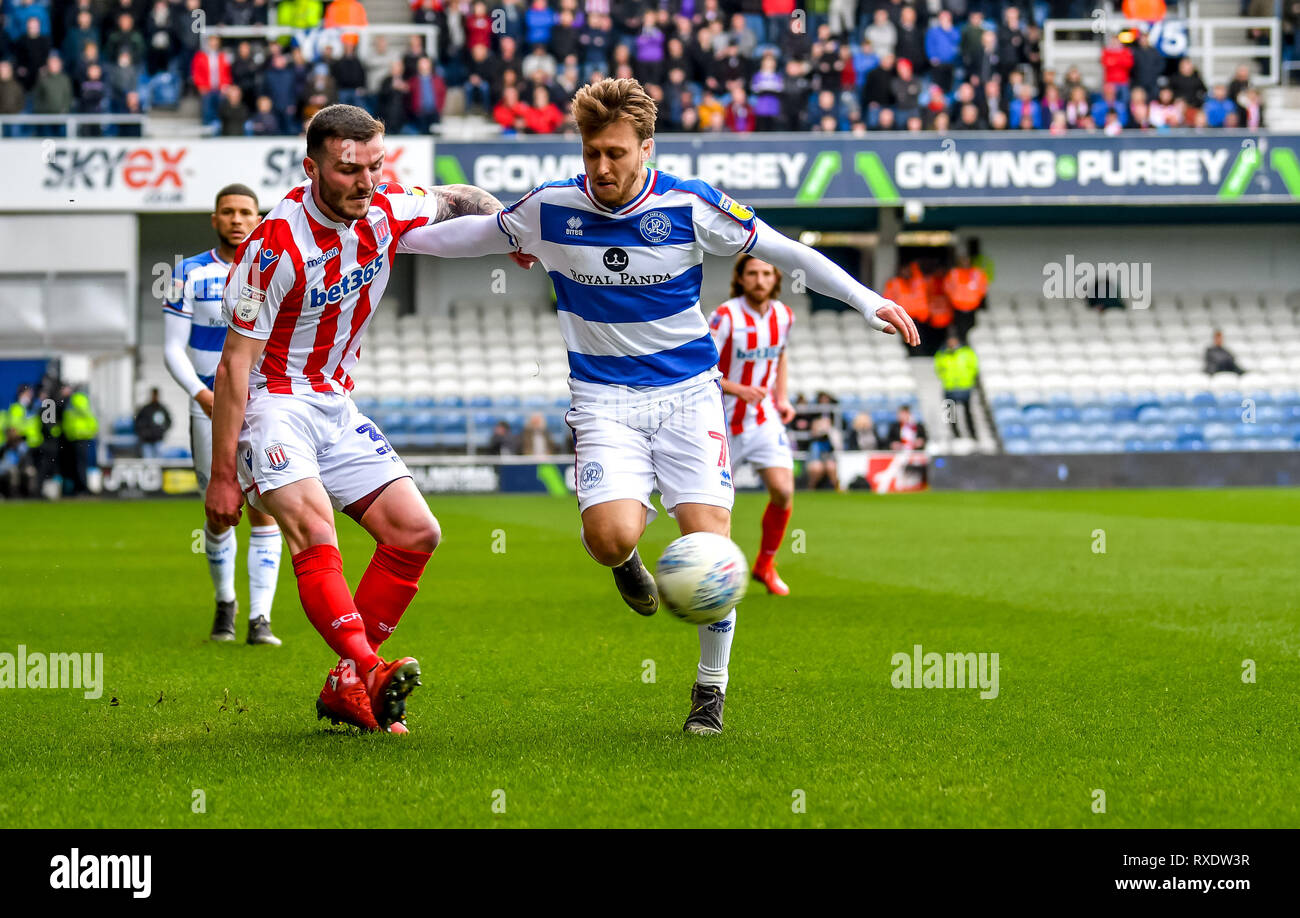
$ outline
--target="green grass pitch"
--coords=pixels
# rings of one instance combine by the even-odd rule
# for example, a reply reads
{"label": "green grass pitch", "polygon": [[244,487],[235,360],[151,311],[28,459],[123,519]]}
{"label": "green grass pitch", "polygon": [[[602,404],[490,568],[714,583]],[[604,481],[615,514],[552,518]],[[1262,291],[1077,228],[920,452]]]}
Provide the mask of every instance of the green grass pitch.
{"label": "green grass pitch", "polygon": [[[425,684],[410,700],[410,737],[366,736],[317,723],[312,704],[333,657],[302,616],[286,551],[273,618],[283,648],[245,646],[247,525],[239,532],[240,643],[207,644],[212,609],[205,560],[190,549],[203,514],[197,501],[0,506],[0,652],[103,652],[105,693],[95,701],[74,690],[0,689],[0,826],[84,827],[419,826],[486,827],[1300,826],[1297,702],[1300,698],[1300,490],[871,494],[799,494],[791,526],[803,552],[782,551],[781,569],[795,594],[782,600],[754,589],[740,609],[723,737],[682,735],[697,654],[696,630],[662,613],[644,620],[622,605],[607,574],[582,552],[573,501],[539,497],[437,497],[430,500],[446,534],[413,606],[385,651],[418,656]],[[891,657],[918,644],[935,652],[998,652],[999,697],[981,701],[977,690],[893,688]],[[739,497],[734,534],[748,556],[755,552],[763,495]],[[341,518],[341,548],[353,587],[370,555],[368,536]],[[641,545],[650,563],[676,531],[662,514]],[[1105,813],[1094,812],[1095,790],[1105,793]],[[1255,682],[1242,680],[1246,660],[1254,661]]]}

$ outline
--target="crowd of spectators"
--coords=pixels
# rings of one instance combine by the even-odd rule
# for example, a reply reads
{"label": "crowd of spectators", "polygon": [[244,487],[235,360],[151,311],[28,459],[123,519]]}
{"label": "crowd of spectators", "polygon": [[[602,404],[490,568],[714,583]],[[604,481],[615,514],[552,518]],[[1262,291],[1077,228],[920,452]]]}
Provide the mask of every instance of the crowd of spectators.
{"label": "crowd of spectators", "polygon": [[[194,92],[201,101],[201,119],[225,135],[296,134],[319,107],[339,101],[363,105],[386,121],[390,132],[426,132],[440,120],[453,91],[467,109],[513,133],[549,134],[565,128],[568,102],[581,85],[604,76],[635,76],[660,104],[659,131],[672,132],[996,130],[1020,129],[1116,131],[1168,127],[1261,127],[1264,119],[1260,97],[1243,66],[1229,83],[1207,86],[1192,59],[1168,59],[1141,35],[1127,46],[1112,37],[1100,54],[1103,80],[1086,86],[1075,67],[1062,74],[1042,66],[1041,25],[1047,17],[1088,16],[1091,4],[1069,0],[800,0],[634,0],[410,0],[413,23],[433,27],[437,42],[361,39],[345,27],[368,22],[360,0],[282,0],[269,11],[266,0],[4,0],[0,7],[0,114],[138,113]],[[203,27],[265,25],[269,17],[279,25],[304,30],[340,26],[341,43],[219,38]]]}

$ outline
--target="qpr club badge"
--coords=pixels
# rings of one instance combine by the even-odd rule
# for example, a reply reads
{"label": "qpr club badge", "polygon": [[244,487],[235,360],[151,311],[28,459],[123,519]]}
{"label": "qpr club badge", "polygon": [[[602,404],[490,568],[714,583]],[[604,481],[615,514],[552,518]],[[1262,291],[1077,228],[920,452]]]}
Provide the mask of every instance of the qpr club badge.
{"label": "qpr club badge", "polygon": [[672,230],[671,220],[662,211],[652,211],[643,216],[639,223],[639,233],[648,242],[654,244],[661,243],[668,239]]}
{"label": "qpr club badge", "polygon": [[276,443],[266,448],[265,451],[271,469],[276,471],[283,470],[289,463],[288,457],[282,444]]}

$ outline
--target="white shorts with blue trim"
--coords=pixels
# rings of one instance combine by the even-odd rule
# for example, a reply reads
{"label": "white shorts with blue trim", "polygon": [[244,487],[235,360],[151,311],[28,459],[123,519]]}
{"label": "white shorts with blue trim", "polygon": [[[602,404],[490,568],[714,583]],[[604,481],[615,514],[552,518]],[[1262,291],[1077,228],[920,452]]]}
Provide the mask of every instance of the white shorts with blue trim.
{"label": "white shorts with blue trim", "polygon": [[756,469],[776,468],[793,469],[793,463],[789,441],[785,426],[773,412],[762,424],[753,426],[739,434],[732,434],[730,438],[731,460],[734,467],[738,467],[748,461]]}
{"label": "white shorts with blue trim", "polygon": [[575,401],[565,418],[575,435],[575,480],[580,510],[613,500],[636,499],[647,508],[647,524],[658,515],[650,499],[656,488],[670,517],[680,503],[698,503],[731,509],[735,500],[720,385],[713,374],[702,374],[686,383],[662,389],[635,389],[617,386],[600,387],[604,392],[595,392],[589,383],[575,388]]}
{"label": "white shorts with blue trim", "polygon": [[237,468],[241,486],[251,505],[267,513],[258,496],[302,479],[320,479],[335,509],[341,509],[394,480],[411,475],[375,422],[359,412],[350,397],[333,393],[280,395],[260,392],[248,401],[238,447]]}

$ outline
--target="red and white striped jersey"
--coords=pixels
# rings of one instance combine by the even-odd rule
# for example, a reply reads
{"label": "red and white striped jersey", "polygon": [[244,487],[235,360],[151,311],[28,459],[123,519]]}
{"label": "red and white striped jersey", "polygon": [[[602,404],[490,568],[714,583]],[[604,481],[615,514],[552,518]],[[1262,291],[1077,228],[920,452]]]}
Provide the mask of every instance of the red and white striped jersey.
{"label": "red and white striped jersey", "polygon": [[376,188],[367,217],[348,224],[329,220],[314,202],[309,179],[293,189],[269,213],[241,245],[225,285],[223,313],[229,328],[242,335],[267,341],[262,354],[250,373],[250,388],[281,394],[320,392],[348,393],[354,384],[348,372],[358,359],[361,339],[385,290],[405,232],[438,220],[441,197],[428,194],[423,188],[387,183]]}
{"label": "red and white striped jersey", "polygon": [[[709,322],[712,336],[719,353],[719,370],[724,378],[739,384],[770,388],[776,384],[778,364],[794,320],[794,314],[787,304],[772,299],[763,315],[751,307],[742,296],[725,301],[711,314]],[[735,435],[778,416],[770,394],[756,406],[734,396],[726,395],[724,401],[725,414],[731,434]]]}

